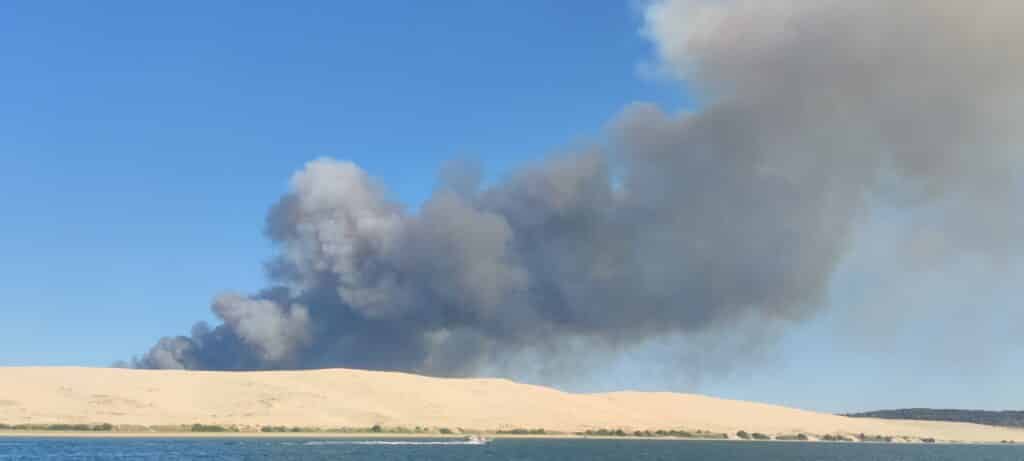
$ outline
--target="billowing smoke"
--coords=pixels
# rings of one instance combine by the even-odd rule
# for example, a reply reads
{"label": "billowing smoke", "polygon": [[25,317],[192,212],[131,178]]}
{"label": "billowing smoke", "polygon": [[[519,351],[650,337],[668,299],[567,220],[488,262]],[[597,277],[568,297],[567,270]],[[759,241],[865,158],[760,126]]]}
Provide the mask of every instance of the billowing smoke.
{"label": "billowing smoke", "polygon": [[[165,338],[134,363],[142,367],[213,369],[305,368],[334,366],[404,370],[443,375],[469,374],[490,359],[532,348],[549,348],[557,354],[562,341],[626,346],[660,336],[696,335],[737,325],[783,324],[804,319],[825,307],[829,282],[858,228],[875,209],[893,210],[922,222],[947,248],[1002,257],[1017,252],[1024,223],[1015,203],[1022,195],[1019,125],[1024,93],[1024,4],[1016,0],[668,0],[646,6],[644,33],[654,42],[663,74],[683,79],[708,101],[698,113],[673,115],[645,103],[626,108],[611,127],[603,149],[548,159],[495,184],[484,184],[473,166],[457,165],[445,171],[434,194],[416,211],[408,211],[356,164],[328,159],[314,160],[292,177],[290,190],[268,213],[266,232],[280,250],[267,267],[272,286],[254,295],[223,294],[212,303],[221,325],[198,324],[189,335]],[[729,334],[745,335],[738,325]]]}

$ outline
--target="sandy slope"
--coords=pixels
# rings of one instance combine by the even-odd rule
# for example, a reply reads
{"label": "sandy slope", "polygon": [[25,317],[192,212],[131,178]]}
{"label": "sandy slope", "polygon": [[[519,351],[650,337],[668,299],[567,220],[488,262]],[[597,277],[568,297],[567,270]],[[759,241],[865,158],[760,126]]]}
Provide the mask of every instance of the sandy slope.
{"label": "sandy slope", "polygon": [[86,368],[0,368],[0,423],[100,423],[149,425],[210,424],[272,425],[333,427],[400,426],[458,427],[485,430],[505,428],[541,428],[560,431],[575,431],[596,428],[712,430],[733,433],[738,430],[776,434],[868,433],[967,441],[999,441],[1005,439],[1024,441],[1024,430],[1005,429],[969,424],[855,419],[770,405],[719,399],[689,394],[624,392],[601,394],[571,394],[548,388],[494,379],[441,379],[398,373],[339,370],[260,372],[220,372],[160,371]]}

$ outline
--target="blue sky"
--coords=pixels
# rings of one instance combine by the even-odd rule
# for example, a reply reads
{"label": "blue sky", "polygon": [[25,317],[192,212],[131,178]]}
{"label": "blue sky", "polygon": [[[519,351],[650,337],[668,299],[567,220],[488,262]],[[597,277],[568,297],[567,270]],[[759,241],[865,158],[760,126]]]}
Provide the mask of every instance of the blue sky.
{"label": "blue sky", "polygon": [[686,99],[672,89],[635,78],[634,68],[647,46],[635,33],[639,20],[628,5],[610,2],[584,16],[550,2],[483,2],[447,7],[411,2],[384,5],[313,3],[303,7],[197,2],[164,7],[126,2],[97,7],[75,2],[46,6],[30,2],[6,4],[0,29],[0,46],[5,57],[0,143],[6,177],[0,199],[6,216],[3,277],[12,283],[5,291],[11,304],[2,332],[6,344],[34,345],[0,351],[0,363],[105,364],[129,351],[143,350],[154,338],[169,331],[185,331],[198,317],[207,317],[210,295],[225,288],[248,290],[261,286],[261,264],[271,251],[261,232],[265,211],[285,189],[289,175],[310,160],[324,155],[353,160],[378,178],[408,204],[426,197],[441,163],[457,156],[477,156],[493,175],[594,134],[624,105],[636,99],[659,100],[676,106]]}
{"label": "blue sky", "polygon": [[[262,263],[273,251],[261,232],[266,210],[286,188],[288,177],[306,162],[324,155],[353,161],[381,180],[403,202],[414,205],[428,195],[440,165],[454,157],[478,157],[490,175],[498,176],[550,153],[598,140],[604,126],[631,101],[653,101],[671,112],[694,107],[697,97],[678,84],[646,78],[638,70],[652,52],[637,30],[642,22],[635,4],[627,1],[575,2],[481,0],[474,2],[307,2],[300,6],[254,2],[103,2],[6,2],[0,9],[0,54],[5,57],[0,79],[0,190],[3,311],[0,315],[0,365],[106,365],[147,349],[158,336],[186,331],[198,319],[212,320],[208,301],[221,290],[253,291],[263,285]],[[834,288],[835,306],[785,336],[761,366],[693,380],[666,376],[664,363],[649,357],[672,353],[670,343],[656,343],[566,387],[577,391],[625,388],[687,390],[836,411],[896,406],[1024,407],[1017,388],[1024,371],[996,351],[991,364],[962,368],[949,361],[931,362],[914,348],[901,352],[844,342],[845,306],[856,304],[866,277],[854,258]],[[878,341],[892,347],[938,340],[920,332],[908,335],[899,330]],[[932,294],[930,300],[977,302],[966,287],[953,285]],[[987,290],[992,303],[1011,303],[1012,285]],[[889,235],[882,225],[870,235]]]}

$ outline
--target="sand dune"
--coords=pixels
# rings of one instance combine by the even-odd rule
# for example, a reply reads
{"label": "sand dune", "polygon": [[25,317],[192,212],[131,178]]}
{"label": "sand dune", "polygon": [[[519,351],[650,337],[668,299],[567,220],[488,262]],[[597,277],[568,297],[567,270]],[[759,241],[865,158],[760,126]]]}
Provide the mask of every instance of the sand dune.
{"label": "sand dune", "polygon": [[691,394],[622,392],[598,394],[576,394],[499,379],[441,379],[401,373],[342,370],[250,372],[212,372],[55,367],[0,368],[0,424],[103,423],[152,426],[192,424],[313,426],[317,427],[422,426],[491,430],[515,428],[544,428],[551,431],[573,432],[601,428],[620,428],[631,430],[684,429],[734,433],[739,430],[772,434],[875,434],[992,443],[1007,439],[1024,441],[1024,431],[969,424],[847,418],[772,405],[720,399]]}

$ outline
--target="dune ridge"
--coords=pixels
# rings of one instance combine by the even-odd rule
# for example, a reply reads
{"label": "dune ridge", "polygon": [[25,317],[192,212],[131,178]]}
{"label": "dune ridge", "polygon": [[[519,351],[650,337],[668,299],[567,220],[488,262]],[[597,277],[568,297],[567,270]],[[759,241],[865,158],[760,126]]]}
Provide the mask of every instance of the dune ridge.
{"label": "dune ridge", "polygon": [[740,430],[776,435],[868,434],[969,442],[1024,441],[1024,430],[963,423],[852,418],[766,404],[722,399],[693,394],[629,391],[594,394],[577,394],[500,379],[470,379],[436,378],[404,373],[340,369],[291,371],[228,372],[61,367],[0,367],[0,424],[96,424],[155,426],[203,424],[258,426],[346,427],[403,426],[445,427],[489,431],[518,428],[536,428],[569,433],[606,428],[621,428],[628,431],[670,429],[702,430],[734,434]]}

